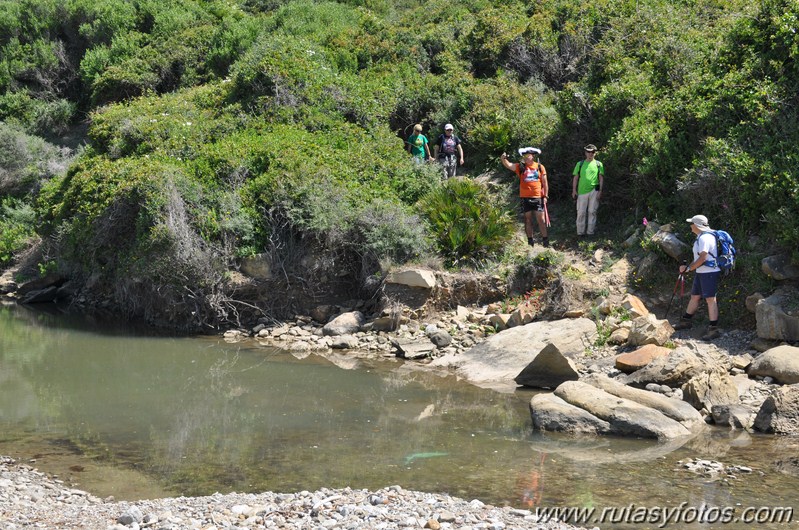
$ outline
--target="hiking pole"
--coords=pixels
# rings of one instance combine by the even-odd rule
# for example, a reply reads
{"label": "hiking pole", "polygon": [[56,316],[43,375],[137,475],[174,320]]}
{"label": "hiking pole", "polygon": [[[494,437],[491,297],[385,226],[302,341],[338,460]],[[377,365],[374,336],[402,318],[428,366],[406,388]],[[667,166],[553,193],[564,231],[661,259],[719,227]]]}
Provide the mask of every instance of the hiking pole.
{"label": "hiking pole", "polygon": [[549,228],[551,226],[550,222],[550,218],[548,212],[547,205],[547,201],[544,199],[542,199],[544,208],[544,214],[546,226]]}
{"label": "hiking pole", "polygon": [[[684,283],[684,272],[680,272],[674,286],[673,293],[668,305],[667,310],[664,316],[664,319],[667,319],[674,297],[677,291],[678,285],[680,288],[680,299],[683,299],[685,281]],[[686,260],[683,260],[683,266],[687,265]]]}

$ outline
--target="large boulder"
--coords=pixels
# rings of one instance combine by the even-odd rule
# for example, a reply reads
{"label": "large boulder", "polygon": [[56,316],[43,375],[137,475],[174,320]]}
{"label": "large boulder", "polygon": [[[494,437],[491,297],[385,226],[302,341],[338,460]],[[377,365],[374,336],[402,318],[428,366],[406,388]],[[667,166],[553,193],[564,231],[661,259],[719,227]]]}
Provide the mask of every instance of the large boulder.
{"label": "large boulder", "polygon": [[391,272],[387,276],[384,282],[391,284],[397,284],[412,287],[417,287],[425,289],[431,289],[436,286],[436,277],[433,271],[422,269],[408,269]]}
{"label": "large boulder", "polygon": [[777,388],[765,401],[758,412],[754,425],[755,429],[761,432],[788,435],[799,435],[799,385],[790,385]]}
{"label": "large boulder", "polygon": [[655,383],[672,387],[680,386],[696,375],[704,371],[705,367],[702,361],[694,351],[685,347],[674,349],[668,356],[656,358],[644,367],[623,378],[627,384],[642,385],[649,383]]}
{"label": "large boulder", "polygon": [[799,347],[785,345],[781,345],[770,349],[757,356],[747,368],[747,373],[751,376],[769,376],[783,384],[794,384],[799,383]]}
{"label": "large boulder", "polygon": [[619,397],[581,381],[568,381],[559,386],[555,391],[556,396],[571,404],[583,409],[595,416],[609,423],[613,434],[651,438],[668,439],[690,435],[691,431],[679,422],[654,409],[631,400]]}
{"label": "large boulder", "polygon": [[439,348],[444,348],[448,346],[452,343],[452,336],[445,330],[436,328],[426,331],[426,334],[430,341],[434,344]]}
{"label": "large boulder", "polygon": [[713,419],[715,424],[721,426],[728,426],[737,429],[741,429],[750,430],[754,423],[758,410],[746,405],[740,404],[730,404],[726,405],[714,405],[711,410]]}
{"label": "large boulder", "polygon": [[364,315],[359,311],[354,311],[341,314],[326,324],[322,329],[323,335],[328,336],[334,336],[352,334],[357,333],[365,322]]}
{"label": "large boulder", "polygon": [[630,400],[658,411],[670,418],[677,421],[690,430],[694,430],[703,425],[704,421],[700,413],[694,408],[684,401],[670,398],[662,394],[630,387],[604,375],[592,374],[584,378],[584,382],[601,389],[615,396]]}
{"label": "large boulder", "polygon": [[631,294],[627,294],[622,300],[621,305],[622,308],[628,311],[633,318],[637,318],[642,316],[646,316],[650,314],[649,310],[648,310],[641,299]]}
{"label": "large boulder", "polygon": [[737,386],[727,373],[712,371],[696,375],[683,385],[682,389],[683,393],[683,399],[697,409],[705,409],[710,412],[715,405],[729,405],[738,403],[738,390]]}
{"label": "large boulder", "polygon": [[592,343],[596,335],[596,325],[592,320],[584,318],[542,321],[511,328],[496,334],[479,344],[460,354],[448,354],[434,360],[429,366],[454,368],[458,375],[477,385],[508,391],[516,389],[514,378],[531,363],[537,354],[549,343],[557,343],[560,352],[567,357],[574,359],[583,354],[586,347]]}
{"label": "large boulder", "polygon": [[674,350],[667,356],[655,359],[646,366],[622,378],[622,382],[636,386],[644,386],[649,383],[656,383],[674,388],[682,385],[698,374],[711,371],[728,372],[732,366],[732,361],[728,355],[720,351],[713,344],[695,343],[689,343]]}
{"label": "large boulder", "polygon": [[545,346],[534,358],[514,379],[517,384],[529,387],[540,388],[555,388],[565,381],[578,380],[580,375],[572,360],[566,357],[560,350],[559,346],[555,343],[550,343]]}
{"label": "large boulder", "polygon": [[652,314],[636,318],[632,322],[632,326],[628,340],[629,345],[640,346],[648,344],[655,344],[661,346],[670,340],[671,336],[674,332],[673,328],[667,320],[659,320]]}
{"label": "large boulder", "polygon": [[618,355],[615,359],[615,365],[616,369],[628,374],[633,372],[646,366],[654,360],[658,358],[668,356],[671,350],[668,348],[652,344],[648,344],[632,352],[628,352]]}
{"label": "large boulder", "polygon": [[387,306],[395,304],[413,309],[419,309],[429,304],[435,298],[434,294],[437,286],[437,276],[433,271],[425,269],[412,268],[408,269],[396,270],[386,275],[382,290],[385,302]]}
{"label": "large boulder", "polygon": [[658,246],[668,255],[676,260],[680,261],[690,253],[691,247],[682,241],[672,232],[660,229],[651,239],[651,242]]}
{"label": "large boulder", "polygon": [[757,334],[760,338],[791,341],[799,341],[799,313],[794,307],[794,301],[799,298],[799,291],[785,287],[779,289],[770,296],[759,301],[755,308]]}
{"label": "large boulder", "polygon": [[761,268],[764,273],[775,280],[790,280],[799,278],[799,267],[795,265],[791,262],[790,256],[784,254],[765,257],[761,262]]}
{"label": "large boulder", "polygon": [[611,432],[610,424],[579,407],[572,405],[551,393],[542,393],[534,396],[530,402],[530,409],[533,427],[538,430],[573,433],[592,434],[606,434]]}
{"label": "large boulder", "polygon": [[397,356],[407,359],[419,359],[431,357],[438,348],[434,343],[429,340],[405,339],[395,339],[391,341],[393,346],[397,349]]}

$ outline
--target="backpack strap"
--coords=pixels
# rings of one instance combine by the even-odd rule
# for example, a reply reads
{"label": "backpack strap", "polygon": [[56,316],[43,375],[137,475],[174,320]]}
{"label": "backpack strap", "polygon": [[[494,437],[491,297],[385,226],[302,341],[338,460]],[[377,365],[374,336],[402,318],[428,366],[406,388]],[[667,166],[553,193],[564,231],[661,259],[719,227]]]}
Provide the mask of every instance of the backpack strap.
{"label": "backpack strap", "polygon": [[[517,164],[517,175],[521,177],[527,165],[522,162],[521,162]],[[542,172],[542,166],[540,162],[537,162],[537,169],[539,173],[539,179]]]}
{"label": "backpack strap", "polygon": [[[701,235],[709,234],[714,236],[717,247],[716,250],[718,255],[720,245],[718,235],[716,231],[710,231],[708,232],[704,232],[698,236],[697,240],[703,236]],[[717,256],[708,251],[708,255],[712,257],[712,265],[708,264],[707,266],[712,267],[718,267],[718,261]]]}
{"label": "backpack strap", "polygon": [[[713,235],[715,239],[717,247],[716,249],[718,254],[719,244],[719,239],[717,234],[716,231],[709,231],[707,232],[703,232],[699,237],[701,238],[702,235],[709,234]],[[709,252],[707,253],[715,259],[717,256],[713,254]]]}

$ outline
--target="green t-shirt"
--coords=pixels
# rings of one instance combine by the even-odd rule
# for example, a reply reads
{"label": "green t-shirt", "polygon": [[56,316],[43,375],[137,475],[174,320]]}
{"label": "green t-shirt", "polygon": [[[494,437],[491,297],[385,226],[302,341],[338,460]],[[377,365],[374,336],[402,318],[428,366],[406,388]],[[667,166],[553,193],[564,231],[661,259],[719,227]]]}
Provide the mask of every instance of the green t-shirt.
{"label": "green t-shirt", "polygon": [[580,174],[577,190],[578,195],[581,195],[589,193],[599,185],[599,176],[600,174],[604,176],[604,167],[601,161],[595,160],[588,162],[584,160],[577,163],[573,172],[573,176]]}
{"label": "green t-shirt", "polygon": [[412,135],[408,138],[408,142],[411,147],[411,154],[416,157],[425,158],[426,153],[425,149],[425,145],[428,144],[428,139],[422,134],[417,135]]}

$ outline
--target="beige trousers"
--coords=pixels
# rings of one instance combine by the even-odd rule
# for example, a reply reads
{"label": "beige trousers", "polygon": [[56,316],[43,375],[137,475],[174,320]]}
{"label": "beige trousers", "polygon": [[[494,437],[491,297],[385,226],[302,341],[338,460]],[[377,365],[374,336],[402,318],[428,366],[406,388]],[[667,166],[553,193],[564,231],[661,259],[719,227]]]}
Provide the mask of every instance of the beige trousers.
{"label": "beige trousers", "polygon": [[586,194],[578,195],[576,203],[577,212],[576,225],[577,235],[594,235],[596,226],[597,212],[599,206],[598,191],[594,190]]}

